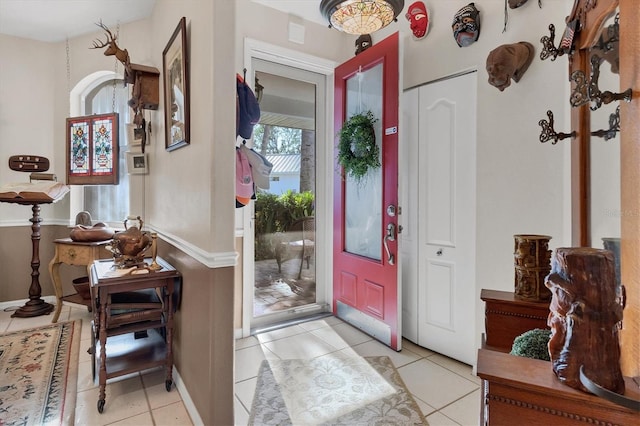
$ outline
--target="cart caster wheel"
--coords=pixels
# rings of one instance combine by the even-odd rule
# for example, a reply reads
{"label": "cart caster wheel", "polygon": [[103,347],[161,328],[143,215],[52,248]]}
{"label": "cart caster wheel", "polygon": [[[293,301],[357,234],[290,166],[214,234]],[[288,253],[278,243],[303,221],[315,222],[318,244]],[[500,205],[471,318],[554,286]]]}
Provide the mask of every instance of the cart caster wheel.
{"label": "cart caster wheel", "polygon": [[172,384],[172,380],[166,380],[165,382],[165,386],[168,393],[169,392],[171,391]]}
{"label": "cart caster wheel", "polygon": [[99,399],[97,403],[97,409],[99,413],[103,413],[104,409],[105,401],[104,399]]}

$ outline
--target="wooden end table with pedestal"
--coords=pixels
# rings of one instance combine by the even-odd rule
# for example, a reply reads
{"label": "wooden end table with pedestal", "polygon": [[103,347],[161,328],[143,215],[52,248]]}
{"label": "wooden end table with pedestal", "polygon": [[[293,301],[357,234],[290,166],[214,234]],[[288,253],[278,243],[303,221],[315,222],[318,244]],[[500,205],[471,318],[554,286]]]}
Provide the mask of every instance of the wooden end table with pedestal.
{"label": "wooden end table with pedestal", "polygon": [[[55,249],[55,253],[53,258],[49,264],[49,270],[53,283],[57,302],[54,315],[52,319],[52,323],[56,323],[59,318],[63,301],[90,305],[90,300],[85,301],[77,295],[63,296],[63,289],[59,270],[61,264],[80,266],[86,266],[89,275],[91,265],[96,260],[106,256],[101,256],[101,251],[111,240],[96,242],[78,242],[74,241],[70,238],[54,239]],[[105,251],[105,254],[111,254]]]}

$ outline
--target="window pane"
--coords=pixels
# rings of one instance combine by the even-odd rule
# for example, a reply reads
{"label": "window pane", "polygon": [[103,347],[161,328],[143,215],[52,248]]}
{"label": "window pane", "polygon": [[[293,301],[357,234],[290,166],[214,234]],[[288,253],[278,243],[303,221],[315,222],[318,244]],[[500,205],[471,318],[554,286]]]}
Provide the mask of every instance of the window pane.
{"label": "window pane", "polygon": [[[95,221],[110,222],[122,222],[129,214],[129,176],[126,171],[125,156],[127,142],[126,135],[126,124],[130,119],[130,109],[127,103],[129,96],[128,86],[124,86],[123,80],[116,80],[115,85],[113,81],[107,81],[95,89],[86,99],[86,115],[114,112],[119,113],[119,143],[121,148],[119,152],[119,185],[85,185],[84,190],[84,210],[89,211]],[[139,215],[143,212],[133,212]]]}
{"label": "window pane", "polygon": [[[382,183],[382,167],[370,171],[359,182],[350,176],[346,176],[345,193],[345,247],[346,251],[373,259],[380,260],[382,247],[381,225]],[[374,125],[376,143],[382,152],[381,142],[382,128],[382,63],[372,68],[358,73],[347,81],[347,118],[359,113],[365,113],[370,110],[377,119]]]}

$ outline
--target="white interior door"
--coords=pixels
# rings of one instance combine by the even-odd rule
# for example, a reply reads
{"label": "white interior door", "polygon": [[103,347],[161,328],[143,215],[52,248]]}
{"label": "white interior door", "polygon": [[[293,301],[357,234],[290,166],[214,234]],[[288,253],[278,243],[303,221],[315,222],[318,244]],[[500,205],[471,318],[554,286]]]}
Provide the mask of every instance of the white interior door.
{"label": "white interior door", "polygon": [[477,73],[473,72],[423,86],[419,90],[419,160],[418,185],[419,189],[418,298],[418,344],[471,365],[475,363],[475,302],[476,190],[475,186],[476,166],[476,95]]}

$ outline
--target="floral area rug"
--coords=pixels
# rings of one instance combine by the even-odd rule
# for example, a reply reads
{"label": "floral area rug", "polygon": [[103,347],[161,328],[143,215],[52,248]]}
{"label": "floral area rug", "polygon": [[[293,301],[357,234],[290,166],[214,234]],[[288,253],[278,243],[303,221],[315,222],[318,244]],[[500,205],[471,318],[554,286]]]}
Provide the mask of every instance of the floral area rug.
{"label": "floral area rug", "polygon": [[76,399],[77,376],[81,330],[81,320],[61,322],[36,328],[0,334],[0,425],[73,425]]}
{"label": "floral area rug", "polygon": [[316,359],[308,360],[265,360],[260,367],[249,425],[427,425],[427,421],[405,386],[399,374],[388,356],[368,357],[325,356]]}

